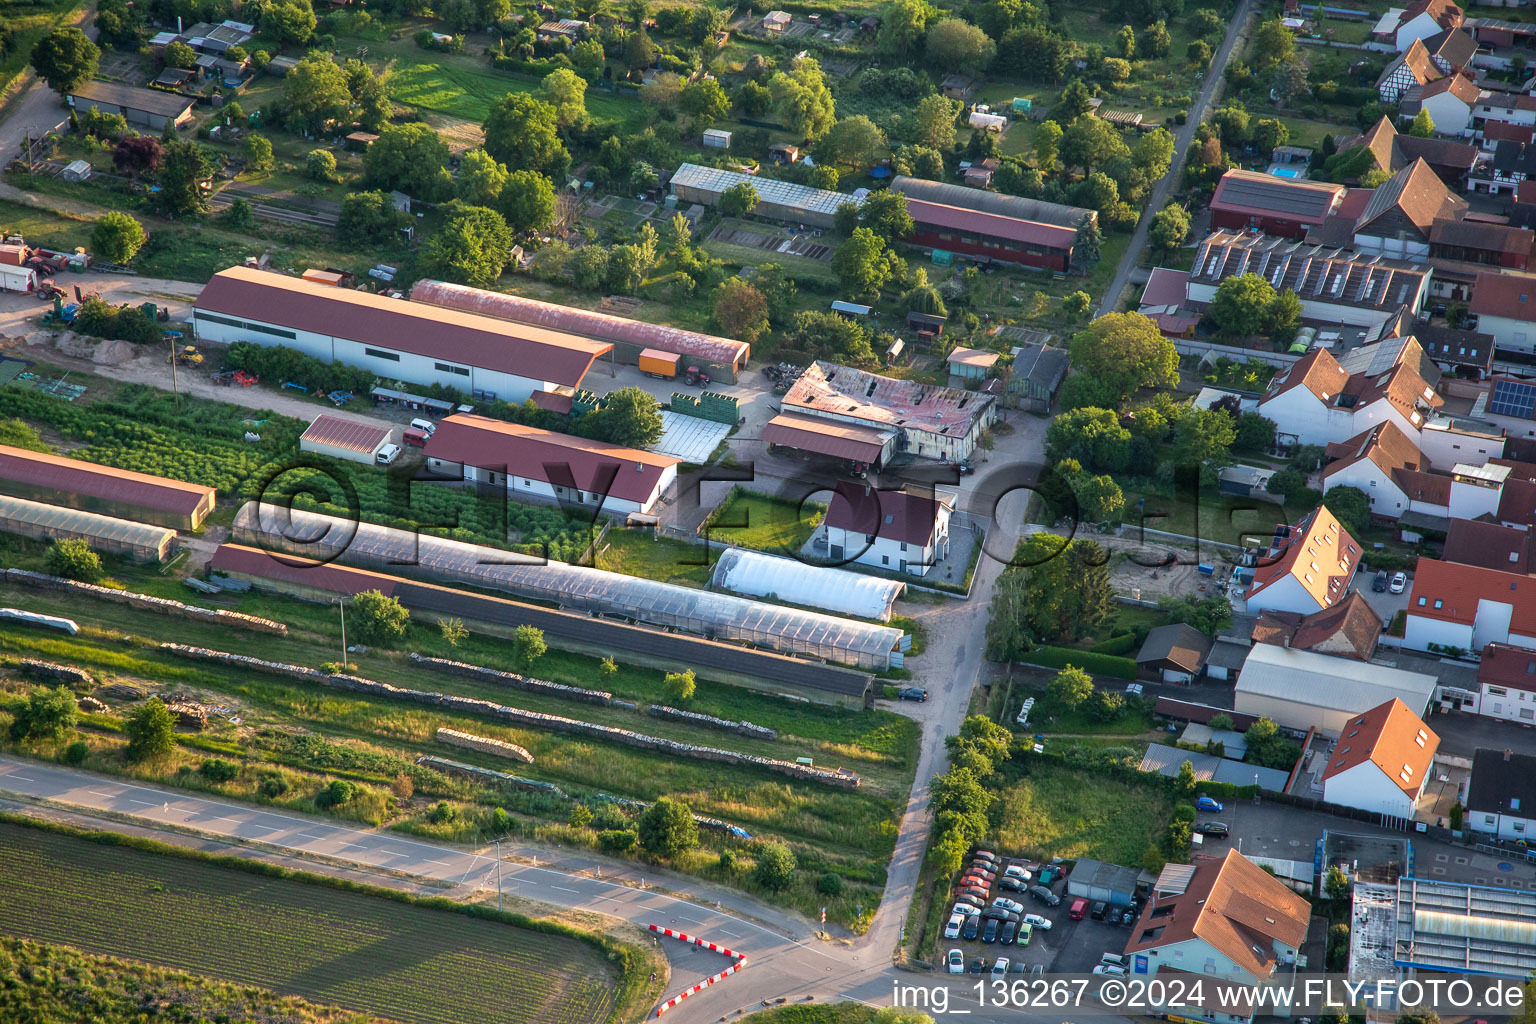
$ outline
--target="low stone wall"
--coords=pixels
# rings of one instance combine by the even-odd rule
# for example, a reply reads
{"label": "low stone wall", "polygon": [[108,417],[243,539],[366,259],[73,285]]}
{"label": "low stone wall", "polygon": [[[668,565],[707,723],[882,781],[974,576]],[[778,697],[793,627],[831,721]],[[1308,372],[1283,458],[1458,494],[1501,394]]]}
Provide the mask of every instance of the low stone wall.
{"label": "low stone wall", "polygon": [[44,678],[86,685],[94,685],[95,680],[88,672],[73,666],[64,665],[32,659],[22,659],[19,663],[19,667],[28,674]]}
{"label": "low stone wall", "polygon": [[159,650],[194,659],[212,661],[262,672],[308,680],[334,689],[371,694],[489,717],[522,726],[589,736],[674,756],[754,767],[800,779],[848,789],[858,788],[861,778],[853,772],[836,771],[710,747],[687,744],[618,728],[514,708],[474,698],[408,689],[344,674],[330,675],[313,669],[169,642],[160,644]]}
{"label": "low stone wall", "polygon": [[483,737],[439,726],[436,732],[436,738],[439,742],[474,750],[491,755],[504,757],[530,764],[534,763],[534,758],[526,749],[516,744],[487,737]]}
{"label": "low stone wall", "polygon": [[526,691],[605,705],[613,702],[612,693],[580,688],[455,661],[426,656],[413,652],[409,656],[413,663],[424,667]]}
{"label": "low stone wall", "polygon": [[734,721],[694,712],[685,711],[668,706],[652,704],[649,708],[649,714],[655,717],[686,722],[704,727],[733,732],[749,737],[772,740],[778,736],[775,730],[744,721]]}
{"label": "low stone wall", "polygon": [[546,793],[569,799],[565,793],[553,784],[518,776],[430,755],[417,758],[416,764],[450,774],[454,774]]}
{"label": "low stone wall", "polygon": [[104,587],[21,569],[4,569],[4,582],[50,590],[63,590],[131,606],[139,609],[273,635],[286,636],[289,628],[284,623],[221,609],[209,609],[185,604],[181,602]]}

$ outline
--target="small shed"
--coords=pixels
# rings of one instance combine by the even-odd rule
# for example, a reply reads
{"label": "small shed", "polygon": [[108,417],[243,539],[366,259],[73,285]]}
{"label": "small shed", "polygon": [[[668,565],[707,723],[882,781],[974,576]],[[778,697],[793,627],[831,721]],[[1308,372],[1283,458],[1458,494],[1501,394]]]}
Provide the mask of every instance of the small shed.
{"label": "small shed", "polygon": [[1055,395],[1066,375],[1069,363],[1069,355],[1065,350],[1044,344],[1028,344],[1012,348],[1014,359],[1009,376],[1009,394],[1015,407],[1032,411],[1048,411]]}
{"label": "small shed", "polygon": [[1155,675],[1167,683],[1189,683],[1202,672],[1211,648],[1211,642],[1205,635],[1188,624],[1180,623],[1156,627],[1150,631],[1135,659],[1140,670]]}
{"label": "small shed", "polygon": [[957,347],[950,354],[946,362],[949,374],[964,381],[978,381],[987,378],[995,367],[1000,357],[999,353],[985,350]]}
{"label": "small shed", "polygon": [[704,147],[711,148],[729,149],[731,142],[732,132],[721,129],[711,128],[705,130],[702,134]]}
{"label": "small shed", "polygon": [[68,164],[61,173],[61,177],[68,182],[82,182],[88,179],[92,173],[91,163],[83,159],[78,159]]}
{"label": "small shed", "polygon": [[840,300],[835,300],[830,304],[830,309],[844,318],[850,319],[867,317],[871,311],[872,306]]}
{"label": "small shed", "polygon": [[266,68],[267,71],[280,77],[285,75],[296,67],[298,62],[296,57],[281,55],[272,57]]}
{"label": "small shed", "polygon": [[774,10],[763,17],[763,26],[766,31],[774,33],[781,33],[789,27],[793,19],[790,13],[784,11]]}
{"label": "small shed", "polygon": [[1246,637],[1222,635],[1215,638],[1206,661],[1206,676],[1211,679],[1226,681],[1235,680],[1252,648],[1252,640]]}
{"label": "small shed", "polygon": [[350,133],[345,138],[345,145],[348,150],[355,151],[365,151],[380,138],[377,134],[361,131]]}
{"label": "small shed", "polygon": [[908,329],[914,331],[922,338],[929,340],[937,338],[942,332],[947,321],[946,317],[914,311],[910,311],[907,316],[906,324]]}
{"label": "small shed", "polygon": [[397,190],[389,192],[390,200],[395,210],[405,213],[411,213],[411,197],[407,194]]}
{"label": "small shed", "polygon": [[949,98],[963,100],[969,97],[975,87],[975,80],[969,76],[961,74],[953,74],[946,77],[941,81],[940,88],[944,95]]}
{"label": "small shed", "polygon": [[1018,114],[1029,114],[1032,110],[1032,99],[1023,97],[1016,97],[1012,99],[1011,108],[1013,113]]}
{"label": "small shed", "polygon": [[1115,906],[1128,906],[1135,898],[1139,872],[1133,869],[1088,858],[1079,858],[1068,876],[1067,891],[1070,896],[1105,902]]}
{"label": "small shed", "polygon": [[389,441],[391,433],[390,429],[362,421],[322,413],[313,421],[300,438],[299,450],[372,465],[378,453]]}
{"label": "small shed", "polygon": [[775,143],[768,148],[768,158],[771,163],[788,165],[796,163],[801,156],[799,147],[789,143]]}

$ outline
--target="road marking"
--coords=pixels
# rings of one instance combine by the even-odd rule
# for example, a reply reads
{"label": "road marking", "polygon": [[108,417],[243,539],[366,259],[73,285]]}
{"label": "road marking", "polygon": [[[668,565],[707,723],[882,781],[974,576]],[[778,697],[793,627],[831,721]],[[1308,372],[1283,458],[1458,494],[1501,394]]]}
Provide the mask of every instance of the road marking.
{"label": "road marking", "polygon": [[578,893],[578,890],[568,888],[559,886],[550,885],[549,888],[572,893]]}
{"label": "road marking", "polygon": [[134,798],[130,798],[130,802],[141,805],[146,806],[153,806],[153,801],[147,801],[141,800]]}
{"label": "road marking", "polygon": [[4,777],[18,781],[30,783],[35,783],[36,780],[11,773],[6,773]]}
{"label": "road marking", "polygon": [[120,795],[120,792],[112,792],[86,791],[91,795],[103,798],[113,798]]}
{"label": "road marking", "polygon": [[329,837],[320,834],[320,836],[298,833],[296,837],[300,838],[318,841],[321,841]]}

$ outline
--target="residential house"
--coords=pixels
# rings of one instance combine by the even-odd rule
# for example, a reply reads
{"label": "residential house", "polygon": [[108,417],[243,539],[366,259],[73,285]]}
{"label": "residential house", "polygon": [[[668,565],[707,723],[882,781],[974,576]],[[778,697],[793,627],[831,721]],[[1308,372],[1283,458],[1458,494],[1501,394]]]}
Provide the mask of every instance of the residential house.
{"label": "residential house", "polygon": [[1306,615],[1280,611],[1266,611],[1259,614],[1252,627],[1251,642],[1268,644],[1361,661],[1369,661],[1374,654],[1383,626],[1381,618],[1359,591],[1351,591],[1346,598],[1329,608]]}
{"label": "residential house", "polygon": [[1408,602],[1403,646],[1413,651],[1447,650],[1478,651],[1493,643],[1536,648],[1536,576],[1424,558],[1417,561]]}
{"label": "residential house", "polygon": [[1211,649],[1211,641],[1200,631],[1185,623],[1158,626],[1150,630],[1135,659],[1139,669],[1166,683],[1189,683],[1201,674]]}
{"label": "residential house", "polygon": [[1152,320],[1164,335],[1175,338],[1191,338],[1200,319],[1200,313],[1186,306],[1190,273],[1156,266],[1152,271],[1138,303],[1138,312]]}
{"label": "residential house", "polygon": [[1182,1018],[1226,1022],[1249,1022],[1260,1000],[1218,996],[1223,986],[1196,983],[1215,974],[1228,985],[1246,985],[1257,990],[1282,981],[1293,968],[1308,928],[1311,910],[1306,900],[1236,850],[1229,848],[1222,857],[1166,867],[1134,926],[1124,951],[1134,974],[1159,979],[1171,990],[1199,997],[1169,1008]]}
{"label": "residential house", "polygon": [[1049,410],[1059,387],[1065,378],[1070,360],[1067,350],[1041,345],[1026,345],[1011,349],[1014,360],[1009,372],[1007,388],[1010,403],[1015,407],[1033,411],[1045,412]]}
{"label": "residential house", "polygon": [[[1536,382],[1495,375],[1491,380],[1486,402],[1474,407],[1473,414],[1486,420],[1511,438],[1525,438],[1536,437]],[[1527,336],[1522,332],[1519,337],[1523,339]]]}
{"label": "residential house", "polygon": [[1536,832],[1536,755],[1514,752],[1510,749],[1482,748],[1475,752],[1467,793],[1464,826],[1474,831],[1513,841],[1528,842]]}
{"label": "residential house", "polygon": [[1374,30],[1377,35],[1386,37],[1398,52],[1404,52],[1416,41],[1426,40],[1444,31],[1461,28],[1464,20],[1463,10],[1450,0],[1415,0],[1397,13],[1394,21],[1390,10]]}
{"label": "residential house", "polygon": [[1536,236],[1530,228],[1469,217],[1463,220],[1436,220],[1430,232],[1430,264],[1435,269],[1430,292],[1435,298],[1463,303],[1474,297],[1477,278],[1485,267],[1501,267],[1522,271],[1529,265]]}
{"label": "residential house", "polygon": [[1446,72],[1442,71],[1431,59],[1428,51],[1422,41],[1414,40],[1407,49],[1388,64],[1376,82],[1379,101],[1387,105],[1396,105],[1410,89],[1428,84],[1445,76]]}
{"label": "residential house", "polygon": [[1472,135],[1473,113],[1478,104],[1481,91],[1471,79],[1458,71],[1424,84],[1413,86],[1402,94],[1399,112],[1404,119],[1414,118],[1422,110],[1427,112],[1436,132],[1446,135]]}
{"label": "residential house", "polygon": [[1330,753],[1321,778],[1326,802],[1409,820],[1429,778],[1440,739],[1420,717],[1396,697],[1348,721]]}
{"label": "residential house", "polygon": [[1361,546],[1326,507],[1320,506],[1293,525],[1280,524],[1275,527],[1269,550],[1261,557],[1246,595],[1248,612],[1279,611],[1307,615],[1333,606],[1345,597],[1360,560]]}
{"label": "residential house", "polygon": [[1494,719],[1531,725],[1536,724],[1536,650],[1507,644],[1493,643],[1483,648],[1478,666],[1477,679],[1478,690],[1474,701],[1461,700],[1461,709]]}
{"label": "residential house", "polygon": [[1461,219],[1468,210],[1468,201],[1451,192],[1421,157],[1398,172],[1376,189],[1356,222],[1354,230],[1354,247],[1358,252],[1401,259],[1422,259],[1430,254],[1430,235],[1436,221]]}
{"label": "residential house", "polygon": [[1491,373],[1495,343],[1492,336],[1482,332],[1441,327],[1421,322],[1414,326],[1413,333],[1427,355],[1444,372],[1464,379],[1481,380]]}
{"label": "residential house", "polygon": [[1477,145],[1441,138],[1422,138],[1398,133],[1390,118],[1384,116],[1364,134],[1339,137],[1336,150],[1343,154],[1357,148],[1364,148],[1372,154],[1372,167],[1393,175],[1415,161],[1422,158],[1449,188],[1460,190],[1477,164],[1479,153]]}
{"label": "residential house", "polygon": [[1495,271],[1485,271],[1478,274],[1468,311],[1477,316],[1476,330],[1493,338],[1497,349],[1526,354],[1536,354],[1536,275],[1506,274]]}
{"label": "residential house", "polygon": [[922,577],[948,555],[950,519],[955,507],[955,495],[916,487],[885,491],[852,481],[842,481],[835,489],[824,520],[830,558],[835,562],[853,562]]}
{"label": "residential house", "polygon": [[1388,419],[1345,441],[1326,446],[1328,461],[1321,472],[1323,493],[1340,486],[1355,487],[1365,494],[1374,517],[1395,521],[1411,511],[1430,516],[1446,517],[1449,513],[1450,478],[1427,473],[1423,456],[1414,440],[1393,422]]}
{"label": "residential house", "polygon": [[1485,520],[1454,518],[1449,520],[1441,555],[1443,561],[1529,575],[1536,571],[1536,531]]}
{"label": "residential house", "polygon": [[[1445,402],[1424,378],[1423,351],[1410,337],[1397,346],[1385,341],[1347,353],[1344,358],[1361,368],[1353,372],[1325,349],[1314,349],[1272,379],[1257,409],[1276,424],[1277,435],[1292,443],[1325,445],[1350,440],[1377,423],[1392,422],[1417,445],[1427,418]],[[1374,356],[1383,357],[1376,363],[1368,359]],[[1427,368],[1438,373],[1431,362]]]}
{"label": "residential house", "polygon": [[1238,231],[1259,231],[1267,235],[1297,239],[1303,238],[1309,229],[1320,224],[1339,207],[1347,190],[1342,185],[1299,179],[1288,179],[1261,172],[1230,169],[1219,180],[1209,205],[1212,227]]}
{"label": "residential house", "polygon": [[1466,29],[1447,29],[1439,33],[1419,41],[1436,67],[1445,74],[1464,71],[1469,73],[1478,51],[1478,42]]}

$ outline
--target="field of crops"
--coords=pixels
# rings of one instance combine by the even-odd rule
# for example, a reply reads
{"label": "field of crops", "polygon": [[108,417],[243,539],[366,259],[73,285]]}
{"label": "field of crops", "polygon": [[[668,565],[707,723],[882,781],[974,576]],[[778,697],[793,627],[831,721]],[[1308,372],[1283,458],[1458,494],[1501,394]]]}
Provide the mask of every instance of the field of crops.
{"label": "field of crops", "polygon": [[0,824],[0,875],[7,879],[5,900],[0,901],[0,931],[271,989],[415,1024],[460,1024],[464,1021],[553,1024],[585,1024],[608,1020],[617,984],[614,971],[598,951],[574,939],[293,880],[261,877],[220,866],[91,842],[10,824]]}

